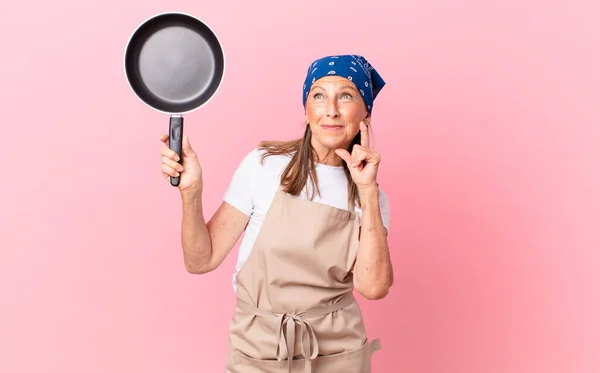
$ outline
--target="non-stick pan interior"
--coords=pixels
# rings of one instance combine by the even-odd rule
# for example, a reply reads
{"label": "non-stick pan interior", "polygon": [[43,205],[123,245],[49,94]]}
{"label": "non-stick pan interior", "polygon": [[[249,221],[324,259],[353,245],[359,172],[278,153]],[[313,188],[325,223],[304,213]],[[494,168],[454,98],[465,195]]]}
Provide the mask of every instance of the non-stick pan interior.
{"label": "non-stick pan interior", "polygon": [[168,113],[183,113],[193,110],[207,102],[215,93],[222,80],[224,68],[224,58],[222,48],[217,38],[208,26],[193,17],[177,13],[167,13],[155,17],[141,25],[130,39],[125,55],[125,71],[131,87],[138,97],[147,104],[157,110]]}

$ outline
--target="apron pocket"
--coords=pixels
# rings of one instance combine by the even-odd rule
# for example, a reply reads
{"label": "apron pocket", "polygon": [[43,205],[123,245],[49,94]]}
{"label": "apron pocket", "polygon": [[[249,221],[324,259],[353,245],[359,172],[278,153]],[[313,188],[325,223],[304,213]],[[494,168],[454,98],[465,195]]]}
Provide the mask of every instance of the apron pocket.
{"label": "apron pocket", "polygon": [[[232,360],[232,366],[228,367],[227,373],[280,373],[287,372],[288,367],[288,363],[285,359],[284,361],[258,359],[250,357],[238,351],[233,353]],[[304,367],[304,364],[299,365],[300,361],[298,360],[294,360],[292,366],[297,370]]]}
{"label": "apron pocket", "polygon": [[[371,357],[373,353],[381,348],[381,344],[379,338],[371,341],[366,341],[362,346],[357,349],[341,353],[324,356],[319,356],[312,362],[312,373],[329,373],[333,372],[356,373],[371,373]],[[235,352],[233,358],[233,362],[235,366],[243,369],[243,373],[276,373],[287,372],[288,366],[288,361],[266,360],[258,359],[247,356],[239,352]],[[292,360],[292,372],[304,372],[305,359]],[[232,372],[238,373],[234,369]]]}
{"label": "apron pocket", "polygon": [[371,357],[373,353],[381,348],[381,344],[379,339],[375,339],[371,341],[367,341],[358,349],[342,353],[318,357],[313,364],[313,372],[317,373],[326,372],[364,373],[371,373]]}

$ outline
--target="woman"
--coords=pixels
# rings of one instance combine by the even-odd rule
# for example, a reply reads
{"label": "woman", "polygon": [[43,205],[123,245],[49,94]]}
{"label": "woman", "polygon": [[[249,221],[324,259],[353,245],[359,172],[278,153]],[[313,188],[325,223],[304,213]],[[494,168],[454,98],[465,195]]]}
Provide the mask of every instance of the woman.
{"label": "woman", "polygon": [[[163,149],[162,176],[181,176],[179,187],[183,204],[182,243],[186,270],[199,274],[215,270],[223,261],[243,232],[233,284],[237,294],[237,304],[230,326],[227,373],[315,372],[370,373],[370,355],[381,346],[378,339],[368,341],[360,309],[353,296],[353,289],[369,300],[385,297],[393,281],[392,269],[387,246],[387,230],[389,226],[389,208],[385,194],[378,186],[376,177],[381,156],[370,147],[369,132],[373,100],[385,83],[364,57],[355,55],[337,55],[318,59],[309,66],[303,90],[306,129],[303,138],[288,142],[264,142],[245,157],[235,172],[221,205],[207,224],[202,210],[202,170],[187,137],[183,139],[182,165],[176,154],[167,148]],[[167,136],[163,135],[160,140],[167,143]]]}

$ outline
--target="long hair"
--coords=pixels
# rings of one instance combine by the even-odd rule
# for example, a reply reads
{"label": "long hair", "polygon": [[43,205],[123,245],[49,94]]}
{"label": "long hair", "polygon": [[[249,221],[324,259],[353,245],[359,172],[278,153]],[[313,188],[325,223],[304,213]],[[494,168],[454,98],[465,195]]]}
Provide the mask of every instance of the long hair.
{"label": "long hair", "polygon": [[[320,192],[318,186],[318,181],[315,166],[317,156],[315,151],[311,144],[311,140],[312,132],[309,125],[306,125],[306,129],[302,138],[286,141],[261,141],[258,148],[265,151],[261,158],[261,163],[267,157],[273,155],[282,155],[291,156],[291,159],[281,175],[281,184],[283,191],[295,196],[298,196],[305,187],[310,179],[312,190],[309,199],[313,199],[315,191],[320,197]],[[361,206],[357,187],[352,178],[349,169],[343,160],[343,167],[348,183],[348,205],[349,209],[353,210],[352,206],[356,205]],[[361,143],[360,131],[354,138],[347,150],[351,153],[353,145]]]}

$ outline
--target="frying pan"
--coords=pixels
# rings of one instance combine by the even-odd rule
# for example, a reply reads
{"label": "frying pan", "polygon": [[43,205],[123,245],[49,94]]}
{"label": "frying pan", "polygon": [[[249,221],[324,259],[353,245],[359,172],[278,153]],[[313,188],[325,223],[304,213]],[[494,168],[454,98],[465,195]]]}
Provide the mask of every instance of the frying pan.
{"label": "frying pan", "polygon": [[[201,20],[188,14],[179,12],[168,12],[158,14],[142,22],[133,32],[126,46],[124,57],[124,69],[129,86],[137,97],[149,107],[161,113],[170,115],[169,122],[169,148],[177,152],[182,163],[183,114],[192,112],[209,102],[218,90],[222,82],[225,68],[225,60],[222,46],[218,38],[211,28]],[[171,185],[178,186],[181,177],[170,177]]]}

